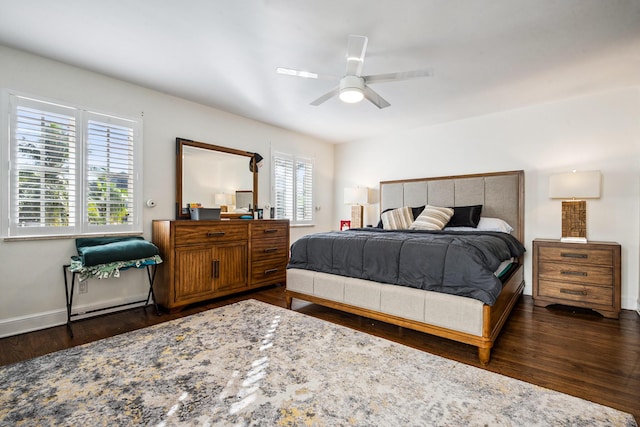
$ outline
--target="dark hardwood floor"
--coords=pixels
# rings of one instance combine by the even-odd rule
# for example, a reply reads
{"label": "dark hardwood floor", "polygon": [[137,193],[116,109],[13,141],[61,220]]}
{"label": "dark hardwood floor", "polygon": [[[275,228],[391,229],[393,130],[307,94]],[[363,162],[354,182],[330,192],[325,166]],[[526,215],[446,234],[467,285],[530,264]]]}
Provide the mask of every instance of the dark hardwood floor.
{"label": "dark hardwood floor", "polygon": [[[624,310],[619,320],[607,319],[591,311],[557,306],[546,308],[534,307],[531,297],[522,296],[494,347],[488,370],[615,408],[633,414],[640,426],[640,318],[634,311]],[[70,338],[64,325],[58,327],[0,339],[0,365],[17,362],[56,351],[246,299],[252,298],[283,307],[285,303],[283,286],[276,286],[253,292],[234,296],[187,308],[181,312],[157,316],[152,308],[136,308],[73,323],[74,338]],[[315,305],[294,301],[294,310],[356,329],[470,365],[478,366],[477,348]]]}

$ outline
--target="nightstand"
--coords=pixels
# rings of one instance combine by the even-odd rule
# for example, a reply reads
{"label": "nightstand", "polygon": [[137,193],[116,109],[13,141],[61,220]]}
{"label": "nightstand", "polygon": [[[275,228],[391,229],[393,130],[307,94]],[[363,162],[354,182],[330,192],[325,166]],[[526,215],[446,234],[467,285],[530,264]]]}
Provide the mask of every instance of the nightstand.
{"label": "nightstand", "polygon": [[585,244],[577,243],[563,243],[558,240],[542,239],[534,239],[533,244],[533,259],[532,268],[534,305],[545,306],[552,304],[561,304],[592,309],[609,318],[618,318],[621,308],[621,247],[618,243],[591,241]]}

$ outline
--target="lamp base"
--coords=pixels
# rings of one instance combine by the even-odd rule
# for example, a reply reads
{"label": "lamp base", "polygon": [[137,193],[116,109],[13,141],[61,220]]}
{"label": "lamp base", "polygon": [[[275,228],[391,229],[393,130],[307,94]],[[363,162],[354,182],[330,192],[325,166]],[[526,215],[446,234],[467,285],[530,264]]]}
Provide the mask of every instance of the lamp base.
{"label": "lamp base", "polygon": [[587,243],[587,241],[586,237],[563,237],[559,240],[562,242],[567,243]]}
{"label": "lamp base", "polygon": [[363,226],[363,206],[361,205],[353,205],[351,209],[351,221],[350,228],[362,228]]}

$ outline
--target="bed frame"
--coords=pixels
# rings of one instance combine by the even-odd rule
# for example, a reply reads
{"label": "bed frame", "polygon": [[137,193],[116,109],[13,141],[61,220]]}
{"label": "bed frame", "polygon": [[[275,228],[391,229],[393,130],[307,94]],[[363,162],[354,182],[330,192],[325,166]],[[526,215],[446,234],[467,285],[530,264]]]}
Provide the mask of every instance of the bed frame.
{"label": "bed frame", "polygon": [[[287,274],[286,304],[290,310],[294,298],[450,339],[478,347],[479,362],[483,365],[489,364],[491,349],[510,313],[524,289],[523,262],[522,257],[505,281],[502,291],[493,307],[468,298],[322,273],[296,269],[288,269]],[[483,205],[482,216],[500,218],[508,222],[514,229],[512,233],[519,241],[524,242],[524,171],[513,171],[380,182],[380,210],[405,206],[421,206],[427,204],[439,206],[454,206]]]}

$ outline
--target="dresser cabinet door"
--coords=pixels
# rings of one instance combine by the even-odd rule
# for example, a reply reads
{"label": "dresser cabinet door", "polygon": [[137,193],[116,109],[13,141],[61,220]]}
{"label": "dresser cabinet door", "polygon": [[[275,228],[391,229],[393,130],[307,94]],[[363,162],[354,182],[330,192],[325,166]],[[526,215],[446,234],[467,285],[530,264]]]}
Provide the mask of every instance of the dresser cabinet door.
{"label": "dresser cabinet door", "polygon": [[214,291],[220,291],[240,288],[248,286],[247,279],[248,247],[246,241],[223,244],[219,244],[214,247],[213,271],[214,281]]}
{"label": "dresser cabinet door", "polygon": [[198,246],[190,246],[180,247],[175,249],[175,272],[174,301],[179,302],[187,300],[199,300],[213,292],[214,288],[214,262],[213,247],[209,245],[202,245]]}

